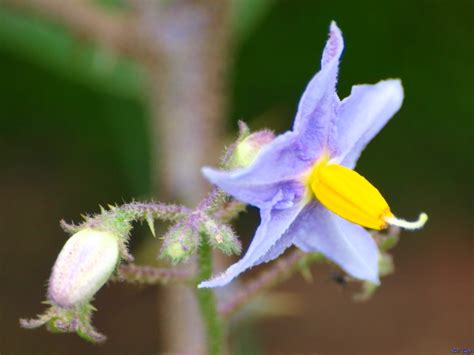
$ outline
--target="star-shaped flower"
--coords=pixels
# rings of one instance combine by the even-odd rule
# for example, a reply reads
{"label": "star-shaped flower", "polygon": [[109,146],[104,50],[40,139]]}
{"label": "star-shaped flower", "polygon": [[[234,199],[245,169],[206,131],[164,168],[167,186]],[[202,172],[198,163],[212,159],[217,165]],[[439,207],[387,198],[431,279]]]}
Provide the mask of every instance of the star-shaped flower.
{"label": "star-shaped flower", "polygon": [[380,192],[363,177],[353,170],[362,151],[367,144],[399,109],[403,100],[403,90],[399,80],[385,80],[373,85],[358,85],[353,87],[350,96],[341,101],[335,91],[339,61],[343,48],[342,34],[334,21],[330,27],[330,35],[322,55],[321,69],[311,80],[301,98],[292,130],[280,135],[262,149],[252,163],[247,167],[230,171],[221,171],[208,168],[203,169],[204,175],[214,184],[237,199],[260,208],[261,222],[245,256],[222,274],[198,286],[203,287],[213,287],[225,285],[248,268],[276,258],[287,248],[294,245],[307,252],[320,252],[355,278],[378,283],[378,247],[364,227],[379,230],[385,228],[390,224],[410,229],[420,228],[428,217],[423,213],[417,222],[408,222],[395,218]]}

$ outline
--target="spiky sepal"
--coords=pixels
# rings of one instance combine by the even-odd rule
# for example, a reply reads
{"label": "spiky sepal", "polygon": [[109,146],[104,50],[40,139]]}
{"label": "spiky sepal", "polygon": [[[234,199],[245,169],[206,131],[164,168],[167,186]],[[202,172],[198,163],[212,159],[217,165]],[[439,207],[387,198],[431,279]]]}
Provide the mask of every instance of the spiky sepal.
{"label": "spiky sepal", "polygon": [[33,319],[20,319],[20,325],[24,328],[31,329],[40,327],[45,325],[47,330],[54,333],[76,333],[82,338],[93,343],[102,343],[106,340],[106,336],[98,332],[92,325],[92,313],[97,310],[89,303],[88,303],[70,308],[63,308],[54,304],[54,303],[48,301],[44,302],[50,306],[44,313]]}

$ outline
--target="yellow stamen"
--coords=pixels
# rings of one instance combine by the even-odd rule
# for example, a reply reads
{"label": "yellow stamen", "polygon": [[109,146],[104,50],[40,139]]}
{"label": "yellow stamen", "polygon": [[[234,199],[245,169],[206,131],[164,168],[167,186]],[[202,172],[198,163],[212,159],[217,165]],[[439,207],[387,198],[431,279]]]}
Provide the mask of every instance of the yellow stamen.
{"label": "yellow stamen", "polygon": [[420,228],[426,222],[427,218],[426,214],[422,214],[417,222],[407,222],[396,218],[392,213],[387,203],[379,191],[368,181],[363,176],[352,170],[336,164],[329,163],[329,155],[324,155],[314,166],[307,180],[307,185],[313,192],[317,199],[327,208],[338,215],[352,222],[371,229],[380,230],[386,228],[388,224],[398,225],[405,228],[412,229]]}

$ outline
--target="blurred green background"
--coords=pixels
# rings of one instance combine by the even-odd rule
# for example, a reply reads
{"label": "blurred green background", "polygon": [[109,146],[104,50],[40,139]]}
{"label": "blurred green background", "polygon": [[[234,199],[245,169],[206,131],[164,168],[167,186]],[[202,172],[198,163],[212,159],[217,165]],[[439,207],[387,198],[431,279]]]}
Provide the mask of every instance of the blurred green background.
{"label": "blurred green background", "polygon": [[[343,290],[329,281],[327,267],[314,266],[315,283],[307,284],[297,276],[277,289],[280,295],[292,294],[299,306],[294,312],[279,310],[279,316],[254,321],[246,331],[236,327],[232,338],[240,354],[448,354],[453,347],[474,347],[472,210],[473,152],[473,2],[469,0],[337,1],[236,1],[234,21],[235,43],[232,59],[228,133],[235,132],[237,119],[243,119],[254,129],[265,127],[284,132],[291,125],[297,102],[308,80],[317,70],[329,23],[334,19],[342,29],[346,44],[338,86],[340,96],[345,97],[354,83],[373,83],[384,78],[401,77],[405,91],[404,107],[365,150],[357,170],[378,186],[397,214],[411,219],[424,210],[431,218],[426,228],[417,234],[405,233],[395,252],[396,274],[387,278],[373,300],[363,304],[352,303],[350,290]],[[149,122],[143,73],[130,61],[115,56],[98,47],[76,42],[66,30],[40,17],[7,7],[0,2],[0,148],[2,159],[0,189],[3,202],[0,207],[0,281],[0,354],[152,354],[162,350],[158,335],[165,324],[160,324],[155,304],[160,292],[159,287],[141,288],[114,284],[105,288],[97,297],[96,326],[110,337],[106,345],[99,347],[86,344],[74,335],[51,335],[42,329],[34,331],[20,330],[17,319],[40,313],[50,269],[66,237],[57,224],[60,219],[78,220],[80,213],[98,211],[97,205],[150,197],[151,181]],[[249,224],[238,224],[247,241],[256,222],[255,213],[251,211]],[[138,246],[148,235],[138,233],[133,247]]]}

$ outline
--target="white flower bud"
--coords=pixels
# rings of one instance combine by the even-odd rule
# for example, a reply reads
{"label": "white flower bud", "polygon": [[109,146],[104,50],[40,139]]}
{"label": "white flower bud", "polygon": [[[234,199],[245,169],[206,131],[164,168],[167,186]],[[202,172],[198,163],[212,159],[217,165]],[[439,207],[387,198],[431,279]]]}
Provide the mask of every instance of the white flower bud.
{"label": "white flower bud", "polygon": [[100,231],[89,229],[84,229],[71,236],[62,249],[54,265],[50,279],[48,293],[49,299],[57,305],[63,308],[70,308],[88,302],[94,295],[106,282],[110,277],[116,266],[119,260],[119,241],[117,236],[110,232]]}

